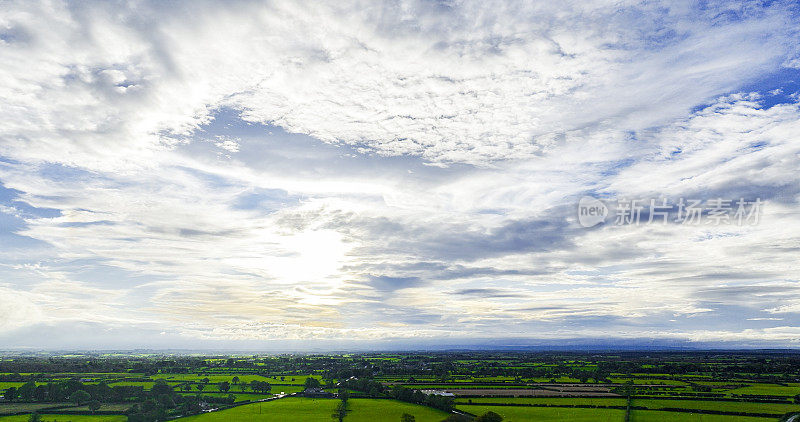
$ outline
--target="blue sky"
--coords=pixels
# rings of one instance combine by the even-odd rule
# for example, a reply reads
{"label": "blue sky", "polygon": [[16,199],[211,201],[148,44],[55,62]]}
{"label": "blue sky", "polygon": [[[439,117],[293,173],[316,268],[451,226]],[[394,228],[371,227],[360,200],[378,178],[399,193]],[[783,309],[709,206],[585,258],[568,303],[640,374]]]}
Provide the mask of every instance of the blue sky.
{"label": "blue sky", "polygon": [[[278,350],[467,346],[629,344],[700,347],[796,347],[800,334],[799,256],[800,80],[799,11],[795,2],[427,2],[281,2],[12,2],[0,12],[0,272],[0,343],[9,348],[238,348]],[[582,227],[577,218],[577,201],[586,194],[612,201],[621,198],[761,198],[765,205],[757,225],[655,225]]]}

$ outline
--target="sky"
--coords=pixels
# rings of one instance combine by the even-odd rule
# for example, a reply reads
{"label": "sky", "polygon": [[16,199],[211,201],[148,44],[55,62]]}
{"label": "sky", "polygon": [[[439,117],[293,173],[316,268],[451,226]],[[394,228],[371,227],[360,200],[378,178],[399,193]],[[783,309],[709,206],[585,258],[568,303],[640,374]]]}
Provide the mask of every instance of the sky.
{"label": "sky", "polygon": [[[800,335],[800,5],[789,1],[348,1],[139,1],[0,1],[0,349],[114,349],[163,348],[283,350],[604,345],[655,345],[666,347],[799,347]],[[759,201],[756,218],[744,224],[703,222],[690,225],[646,211],[644,224],[614,224],[617,207],[629,200],[677,202],[682,199]],[[579,219],[578,203],[587,196],[609,206],[609,220],[589,227]]]}

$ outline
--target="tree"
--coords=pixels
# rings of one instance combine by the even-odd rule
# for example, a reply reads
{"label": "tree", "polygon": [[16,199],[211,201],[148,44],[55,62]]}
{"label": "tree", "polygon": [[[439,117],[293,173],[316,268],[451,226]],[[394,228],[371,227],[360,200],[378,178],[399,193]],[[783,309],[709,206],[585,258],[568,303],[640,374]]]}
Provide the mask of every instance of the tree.
{"label": "tree", "polygon": [[84,390],[76,390],[70,397],[70,398],[76,405],[80,405],[86,402],[91,399],[91,395],[89,393]]}
{"label": "tree", "polygon": [[315,378],[311,377],[308,377],[305,381],[304,385],[306,389],[311,388],[320,388],[321,384],[319,380]]}
{"label": "tree", "polygon": [[89,409],[93,413],[101,407],[101,403],[100,402],[96,400],[92,400],[87,403],[87,405]]}
{"label": "tree", "polygon": [[502,416],[494,412],[490,411],[474,419],[474,422],[502,422],[503,418]]}
{"label": "tree", "polygon": [[403,413],[400,418],[401,422],[415,422],[415,417],[412,415],[407,413]]}
{"label": "tree", "polygon": [[230,385],[227,381],[223,381],[219,383],[218,382],[218,387],[219,391],[224,392],[222,393],[229,391],[230,387]]}
{"label": "tree", "polygon": [[346,404],[349,398],[349,393],[346,389],[340,388],[338,391],[338,396],[340,400]]}
{"label": "tree", "polygon": [[170,395],[173,393],[173,389],[166,381],[162,379],[157,379],[154,385],[151,389],[151,393],[154,395],[161,395],[165,394]]}
{"label": "tree", "polygon": [[29,381],[24,384],[18,388],[19,397],[24,401],[29,401],[33,399],[36,387],[35,382]]}
{"label": "tree", "polygon": [[4,395],[4,399],[7,401],[12,401],[18,397],[18,393],[17,388],[13,387],[10,387],[5,391]]}
{"label": "tree", "polygon": [[240,380],[238,376],[234,376],[232,379],[232,384],[237,385],[239,384]]}
{"label": "tree", "polygon": [[337,405],[334,411],[331,416],[331,417],[339,422],[343,422],[344,419],[347,415],[349,411],[346,402],[340,401]]}
{"label": "tree", "polygon": [[40,414],[34,412],[34,413],[31,414],[28,420],[28,422],[41,422],[41,415],[38,415]]}
{"label": "tree", "polygon": [[200,384],[196,384],[195,387],[198,391],[202,391],[205,387],[205,384],[199,383]]}

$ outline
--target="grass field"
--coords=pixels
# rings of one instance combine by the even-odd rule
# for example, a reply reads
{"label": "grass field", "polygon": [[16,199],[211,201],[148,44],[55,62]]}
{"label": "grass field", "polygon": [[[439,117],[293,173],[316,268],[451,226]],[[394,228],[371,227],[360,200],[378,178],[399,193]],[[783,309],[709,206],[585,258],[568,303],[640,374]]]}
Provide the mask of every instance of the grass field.
{"label": "grass field", "polygon": [[669,408],[679,408],[709,410],[715,410],[737,412],[762,413],[770,413],[781,414],[794,411],[800,411],[800,405],[794,404],[766,403],[744,402],[716,401],[683,400],[634,399],[632,405],[637,406],[646,407],[650,409]]}
{"label": "grass field", "polygon": [[[289,421],[330,422],[332,412],[338,401],[330,399],[286,398],[269,402],[240,406],[232,409],[179,419],[188,422],[222,422],[238,420],[255,421]],[[359,399],[350,399],[349,404],[351,411],[345,420],[351,422],[399,421],[402,414],[407,413],[414,415],[417,422],[438,422],[445,418],[447,414],[437,410],[422,406],[391,400]]]}
{"label": "grass field", "polygon": [[[42,422],[126,422],[128,417],[121,415],[62,415],[42,414]],[[6,416],[0,417],[0,422],[27,422],[30,415],[18,415],[16,416]]]}
{"label": "grass field", "polygon": [[140,386],[146,389],[151,389],[155,383],[146,381],[120,381],[107,384],[112,387],[119,386]]}
{"label": "grass field", "polygon": [[317,376],[295,375],[286,375],[282,381],[280,375],[272,377],[260,377],[257,379],[263,381],[265,380],[272,384],[283,384],[304,385],[307,378],[312,377],[321,380],[321,377]]}
{"label": "grass field", "polygon": [[624,420],[625,411],[614,409],[589,409],[531,407],[499,406],[489,406],[459,405],[458,409],[477,415],[492,411],[504,417],[503,422],[522,422],[527,421],[560,422],[564,421],[577,422],[616,422]]}
{"label": "grass field", "polygon": [[0,415],[5,415],[22,412],[34,412],[42,409],[55,407],[61,405],[65,405],[69,403],[4,403],[0,405]]}
{"label": "grass field", "polygon": [[25,384],[24,382],[0,382],[0,390],[4,390],[9,388],[12,387],[17,387],[17,388]]}
{"label": "grass field", "polygon": [[[222,397],[226,397],[230,394],[233,394],[236,398],[236,402],[247,401],[254,401],[262,399],[274,397],[273,394],[246,394],[231,392],[233,393],[208,393],[204,392],[201,396]],[[188,396],[194,396],[197,394],[193,392],[194,393],[180,393],[181,395]]]}
{"label": "grass field", "polygon": [[800,394],[800,387],[794,386],[785,386],[763,383],[756,383],[754,384],[749,384],[748,386],[735,389],[729,390],[729,394],[736,394],[743,395],[741,394],[760,395],[787,396],[792,396]]}
{"label": "grass field", "polygon": [[719,415],[699,414],[671,412],[667,412],[652,410],[642,411],[644,410],[636,410],[631,412],[631,422],[661,422],[665,421],[672,422],[773,422],[777,420],[773,418],[763,418]]}

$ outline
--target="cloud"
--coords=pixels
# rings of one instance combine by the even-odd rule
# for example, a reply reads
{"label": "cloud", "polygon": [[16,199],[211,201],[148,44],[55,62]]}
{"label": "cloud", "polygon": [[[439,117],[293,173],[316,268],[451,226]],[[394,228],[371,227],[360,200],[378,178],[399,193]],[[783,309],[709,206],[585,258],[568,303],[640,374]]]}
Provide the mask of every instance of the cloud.
{"label": "cloud", "polygon": [[[800,110],[790,78],[796,54],[796,7],[787,1],[756,8],[749,3],[576,2],[556,5],[503,3],[341,2],[304,7],[292,2],[240,2],[235,9],[207,1],[113,4],[14,2],[0,17],[0,182],[0,273],[7,344],[25,345],[23,333],[48,333],[71,324],[87,333],[105,326],[119,341],[139,327],[146,344],[264,341],[274,339],[335,342],[344,339],[520,338],[536,333],[544,338],[611,337],[790,343],[800,299],[796,291],[798,141]],[[692,227],[679,224],[583,228],[576,223],[576,202],[581,196],[638,197],[762,198],[766,208],[757,226]]]}

